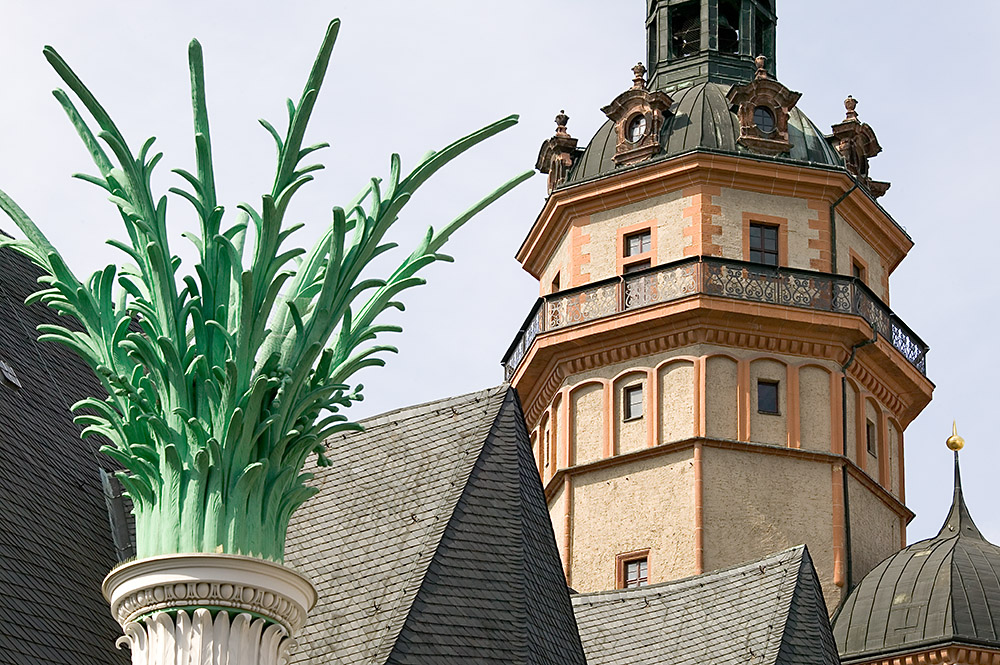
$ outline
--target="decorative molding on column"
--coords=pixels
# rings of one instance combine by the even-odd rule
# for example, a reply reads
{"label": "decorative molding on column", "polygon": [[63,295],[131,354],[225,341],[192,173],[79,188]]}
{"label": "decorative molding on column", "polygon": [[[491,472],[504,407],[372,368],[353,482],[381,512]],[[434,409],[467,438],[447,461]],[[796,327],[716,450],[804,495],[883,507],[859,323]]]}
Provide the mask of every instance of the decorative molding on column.
{"label": "decorative molding on column", "polygon": [[293,570],[277,563],[245,556],[214,554],[176,554],[146,558],[119,566],[105,578],[102,590],[125,634],[117,643],[131,647],[133,665],[229,665],[234,662],[262,665],[282,665],[287,662],[286,653],[294,643],[291,639],[303,625],[318,599],[316,590],[308,580]]}
{"label": "decorative molding on column", "polygon": [[200,607],[208,607],[245,612],[268,618],[293,634],[304,624],[307,614],[317,601],[317,593],[309,581],[294,571],[280,564],[250,557],[226,554],[183,554],[152,557],[131,562],[114,569],[104,580],[103,592],[117,621],[124,626],[154,612],[180,609],[193,610]]}
{"label": "decorative molding on column", "polygon": [[163,611],[124,626],[125,635],[118,640],[117,645],[130,647],[132,665],[229,665],[234,662],[256,665],[287,665],[289,651],[295,644],[283,626],[244,612],[231,617],[227,611],[218,611],[214,619],[209,609],[199,608],[190,615],[184,610],[177,611],[175,617]]}

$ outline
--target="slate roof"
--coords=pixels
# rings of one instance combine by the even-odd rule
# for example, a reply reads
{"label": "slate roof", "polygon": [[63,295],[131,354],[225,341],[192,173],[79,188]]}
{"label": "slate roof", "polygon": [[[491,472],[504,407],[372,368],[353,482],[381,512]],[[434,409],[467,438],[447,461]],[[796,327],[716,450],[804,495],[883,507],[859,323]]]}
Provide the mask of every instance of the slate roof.
{"label": "slate roof", "polygon": [[575,595],[572,600],[589,665],[705,665],[839,665],[821,588],[806,547],[799,546],[748,564],[672,582],[631,589]]}
{"label": "slate roof", "polygon": [[395,411],[363,422],[366,432],[346,434],[327,443],[333,467],[317,471],[321,492],[297,513],[289,531],[286,560],[310,577],[319,590],[320,604],[311,614],[292,662],[370,665],[404,665],[465,663],[584,664],[584,658],[544,498],[516,393],[507,386]]}
{"label": "slate roof", "polygon": [[865,576],[844,602],[834,618],[834,632],[843,660],[847,662],[954,643],[1000,648],[1000,548],[985,540],[973,521],[963,497],[957,452],[955,458],[955,485],[953,501],[948,517],[938,534],[932,538],[915,543],[886,559]]}
{"label": "slate roof", "polygon": [[115,650],[114,643],[121,633],[99,591],[102,579],[116,561],[100,477],[97,439],[80,440],[80,429],[72,422],[69,406],[83,396],[102,394],[102,390],[83,362],[66,349],[51,343],[38,344],[34,327],[41,323],[68,323],[40,304],[26,309],[22,301],[37,288],[38,269],[12,250],[0,250],[0,361],[5,362],[20,388],[7,376],[0,374],[0,646],[0,662],[17,664],[62,663],[112,664],[129,662],[128,652]]}
{"label": "slate roof", "polygon": [[[726,97],[731,85],[707,82],[670,92],[674,103],[661,131],[661,150],[652,161],[665,159],[697,150],[708,150],[781,161],[787,161],[825,167],[843,168],[842,160],[829,144],[821,131],[796,107],[791,111],[788,124],[789,139],[793,147],[788,155],[773,158],[753,153],[737,142],[741,131],[739,122]],[[618,170],[613,160],[617,139],[613,121],[608,120],[597,132],[582,155],[576,162],[564,186],[601,177]]]}

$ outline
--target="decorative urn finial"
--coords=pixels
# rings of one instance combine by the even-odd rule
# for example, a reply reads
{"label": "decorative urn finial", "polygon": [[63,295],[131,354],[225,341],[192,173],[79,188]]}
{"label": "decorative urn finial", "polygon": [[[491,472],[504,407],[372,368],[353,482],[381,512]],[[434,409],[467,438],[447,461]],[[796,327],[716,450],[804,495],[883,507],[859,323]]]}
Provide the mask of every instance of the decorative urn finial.
{"label": "decorative urn finial", "polygon": [[848,95],[844,102],[846,110],[847,110],[846,117],[847,120],[857,120],[858,115],[855,109],[858,103],[858,101],[850,95]]}
{"label": "decorative urn finial", "polygon": [[633,74],[634,72],[633,85],[633,89],[646,89],[645,75],[647,71],[645,66],[640,61],[632,68]]}
{"label": "decorative urn finial", "polygon": [[569,117],[564,110],[561,110],[554,119],[557,125],[556,134],[560,136],[569,136],[567,128]]}
{"label": "decorative urn finial", "polygon": [[765,55],[759,55],[755,58],[755,62],[757,69],[755,75],[755,80],[762,79],[769,79],[768,74],[766,69],[767,59]]}
{"label": "decorative urn finial", "polygon": [[953,421],[953,430],[952,435],[947,438],[946,444],[949,449],[956,452],[956,453],[964,447],[965,443],[964,439],[957,433],[957,422]]}

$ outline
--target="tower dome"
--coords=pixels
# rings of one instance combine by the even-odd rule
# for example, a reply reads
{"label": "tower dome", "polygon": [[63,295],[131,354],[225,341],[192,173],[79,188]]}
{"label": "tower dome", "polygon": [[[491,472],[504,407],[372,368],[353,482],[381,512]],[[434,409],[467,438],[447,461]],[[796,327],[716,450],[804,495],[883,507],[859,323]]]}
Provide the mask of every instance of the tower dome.
{"label": "tower dome", "polygon": [[[705,81],[670,93],[673,103],[660,134],[659,151],[650,161],[667,159],[695,151],[715,151],[747,157],[762,157],[822,167],[844,168],[842,159],[813,122],[797,108],[790,109],[788,121],[789,152],[780,156],[768,157],[752,151],[740,142],[741,128],[739,117],[726,96],[733,86],[727,83]],[[620,168],[614,160],[618,146],[614,120],[608,120],[597,132],[575,164],[566,181],[566,186],[608,175]]]}
{"label": "tower dome", "polygon": [[956,449],[954,499],[949,515],[937,536],[913,544],[886,559],[867,574],[846,599],[833,620],[834,634],[843,663],[868,662],[890,655],[930,650],[940,646],[960,645],[990,649],[1000,648],[1000,548],[985,539],[973,521],[963,497]]}

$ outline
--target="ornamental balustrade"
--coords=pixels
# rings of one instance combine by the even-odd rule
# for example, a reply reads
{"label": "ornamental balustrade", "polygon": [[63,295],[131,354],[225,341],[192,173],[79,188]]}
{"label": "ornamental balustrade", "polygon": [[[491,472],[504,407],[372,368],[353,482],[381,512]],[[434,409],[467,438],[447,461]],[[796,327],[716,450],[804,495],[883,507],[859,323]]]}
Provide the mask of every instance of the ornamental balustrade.
{"label": "ornamental balustrade", "polygon": [[873,331],[885,339],[922,374],[926,375],[926,356],[930,348],[866,286],[857,278],[782,267],[775,267],[710,257],[694,257],[542,297],[537,301],[502,361],[506,379],[510,380],[540,334],[631,311],[696,295],[704,295],[859,316],[871,325]]}

